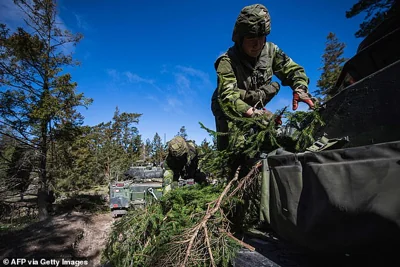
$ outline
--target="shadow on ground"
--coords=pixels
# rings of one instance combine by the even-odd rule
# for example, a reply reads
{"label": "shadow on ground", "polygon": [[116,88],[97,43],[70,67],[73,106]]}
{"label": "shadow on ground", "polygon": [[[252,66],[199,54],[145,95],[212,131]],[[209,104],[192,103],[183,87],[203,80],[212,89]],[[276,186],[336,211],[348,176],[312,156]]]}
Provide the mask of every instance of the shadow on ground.
{"label": "shadow on ground", "polygon": [[92,212],[90,213],[103,212],[108,212],[109,210],[107,203],[106,197],[103,195],[96,195],[83,194],[79,195],[75,195],[70,197],[66,199],[63,199],[54,204],[54,213],[58,215],[58,214],[69,213],[73,211]]}
{"label": "shadow on ground", "polygon": [[[64,199],[56,203],[50,217],[46,221],[35,222],[32,218],[32,223],[21,229],[12,229],[0,232],[0,259],[9,258],[7,259],[23,258],[29,260],[35,259],[58,260],[60,261],[58,266],[72,266],[65,261],[82,261],[71,265],[78,266],[100,266],[100,261],[102,250],[108,237],[113,221],[112,217],[108,209],[106,200],[101,195],[77,195],[68,199]],[[57,264],[50,264],[46,266],[57,266]],[[64,265],[60,260],[64,260]]]}

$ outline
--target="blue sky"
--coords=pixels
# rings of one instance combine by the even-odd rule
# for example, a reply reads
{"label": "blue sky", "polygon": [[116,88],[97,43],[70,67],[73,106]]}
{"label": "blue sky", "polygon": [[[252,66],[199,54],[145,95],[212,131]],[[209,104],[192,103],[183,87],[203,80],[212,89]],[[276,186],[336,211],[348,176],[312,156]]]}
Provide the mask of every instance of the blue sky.
{"label": "blue sky", "polygon": [[[241,9],[248,4],[262,3],[269,9],[271,16],[271,33],[266,39],[276,44],[290,57],[305,68],[307,74],[310,78],[310,92],[316,90],[316,83],[321,73],[319,69],[322,65],[321,56],[324,52],[326,37],[329,32],[334,32],[340,41],[346,43],[345,56],[350,57],[354,54],[361,39],[353,37],[363,19],[363,14],[351,19],[346,19],[345,12],[358,0],[347,0],[325,1],[320,0],[240,1],[177,1],[160,1],[60,0],[59,5],[59,19],[61,26],[75,33],[80,32],[85,36],[76,47],[67,47],[66,51],[73,52],[74,58],[81,62],[81,66],[70,70],[73,80],[78,83],[78,91],[95,100],[88,110],[80,110],[85,118],[85,124],[92,126],[102,122],[110,121],[117,106],[121,112],[143,113],[137,126],[143,140],[152,140],[156,132],[167,141],[177,133],[181,126],[185,126],[189,138],[194,139],[199,145],[204,138],[211,139],[206,131],[200,128],[199,121],[211,129],[215,129],[214,118],[210,109],[210,98],[216,86],[216,77],[214,66],[215,59],[232,45],[231,36],[235,21]],[[2,0],[0,6],[0,21],[14,27],[21,22],[21,15],[12,4],[12,0]],[[281,87],[281,91],[266,107],[273,112],[291,103],[292,93],[290,87]],[[307,106],[301,102],[299,110],[306,110]]]}

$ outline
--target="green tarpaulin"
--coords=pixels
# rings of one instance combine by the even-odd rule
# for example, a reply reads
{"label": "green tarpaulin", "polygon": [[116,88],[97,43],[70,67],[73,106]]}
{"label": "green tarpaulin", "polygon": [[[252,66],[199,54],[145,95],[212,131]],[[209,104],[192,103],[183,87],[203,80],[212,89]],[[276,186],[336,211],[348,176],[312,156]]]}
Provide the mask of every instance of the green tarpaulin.
{"label": "green tarpaulin", "polygon": [[283,238],[310,249],[320,251],[349,251],[372,246],[382,246],[382,244],[400,244],[400,141],[352,148],[318,152],[309,152],[296,154],[287,152],[283,150],[277,150],[265,160],[262,186],[261,219],[268,222],[272,228]]}

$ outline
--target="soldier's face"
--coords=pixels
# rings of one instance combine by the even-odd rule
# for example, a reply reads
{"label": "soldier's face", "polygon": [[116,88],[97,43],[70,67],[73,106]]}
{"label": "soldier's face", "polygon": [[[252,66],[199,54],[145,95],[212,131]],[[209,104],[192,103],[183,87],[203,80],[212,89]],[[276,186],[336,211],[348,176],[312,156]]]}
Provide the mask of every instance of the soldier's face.
{"label": "soldier's face", "polygon": [[244,51],[248,56],[253,57],[255,58],[259,56],[263,48],[266,41],[266,37],[264,36],[260,36],[262,37],[244,37],[243,43],[242,47]]}

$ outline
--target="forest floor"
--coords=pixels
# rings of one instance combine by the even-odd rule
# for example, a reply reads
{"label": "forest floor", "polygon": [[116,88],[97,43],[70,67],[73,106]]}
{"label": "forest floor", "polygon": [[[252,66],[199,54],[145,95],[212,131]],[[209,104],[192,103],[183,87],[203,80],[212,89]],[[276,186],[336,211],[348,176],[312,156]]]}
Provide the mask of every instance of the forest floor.
{"label": "forest floor", "polygon": [[[10,266],[13,260],[27,260],[24,264],[20,261],[18,265],[23,266],[35,265],[40,266],[101,266],[101,256],[107,242],[108,236],[112,229],[112,225],[115,220],[108,209],[107,200],[101,195],[80,195],[72,198],[66,199],[55,205],[55,209],[52,215],[47,220],[39,222],[35,218],[35,216],[31,216],[31,221],[27,221],[22,225],[18,225],[15,220],[5,228],[2,222],[2,228],[0,232],[0,260],[5,267],[8,259]],[[10,225],[16,226],[18,227],[10,227]]]}

